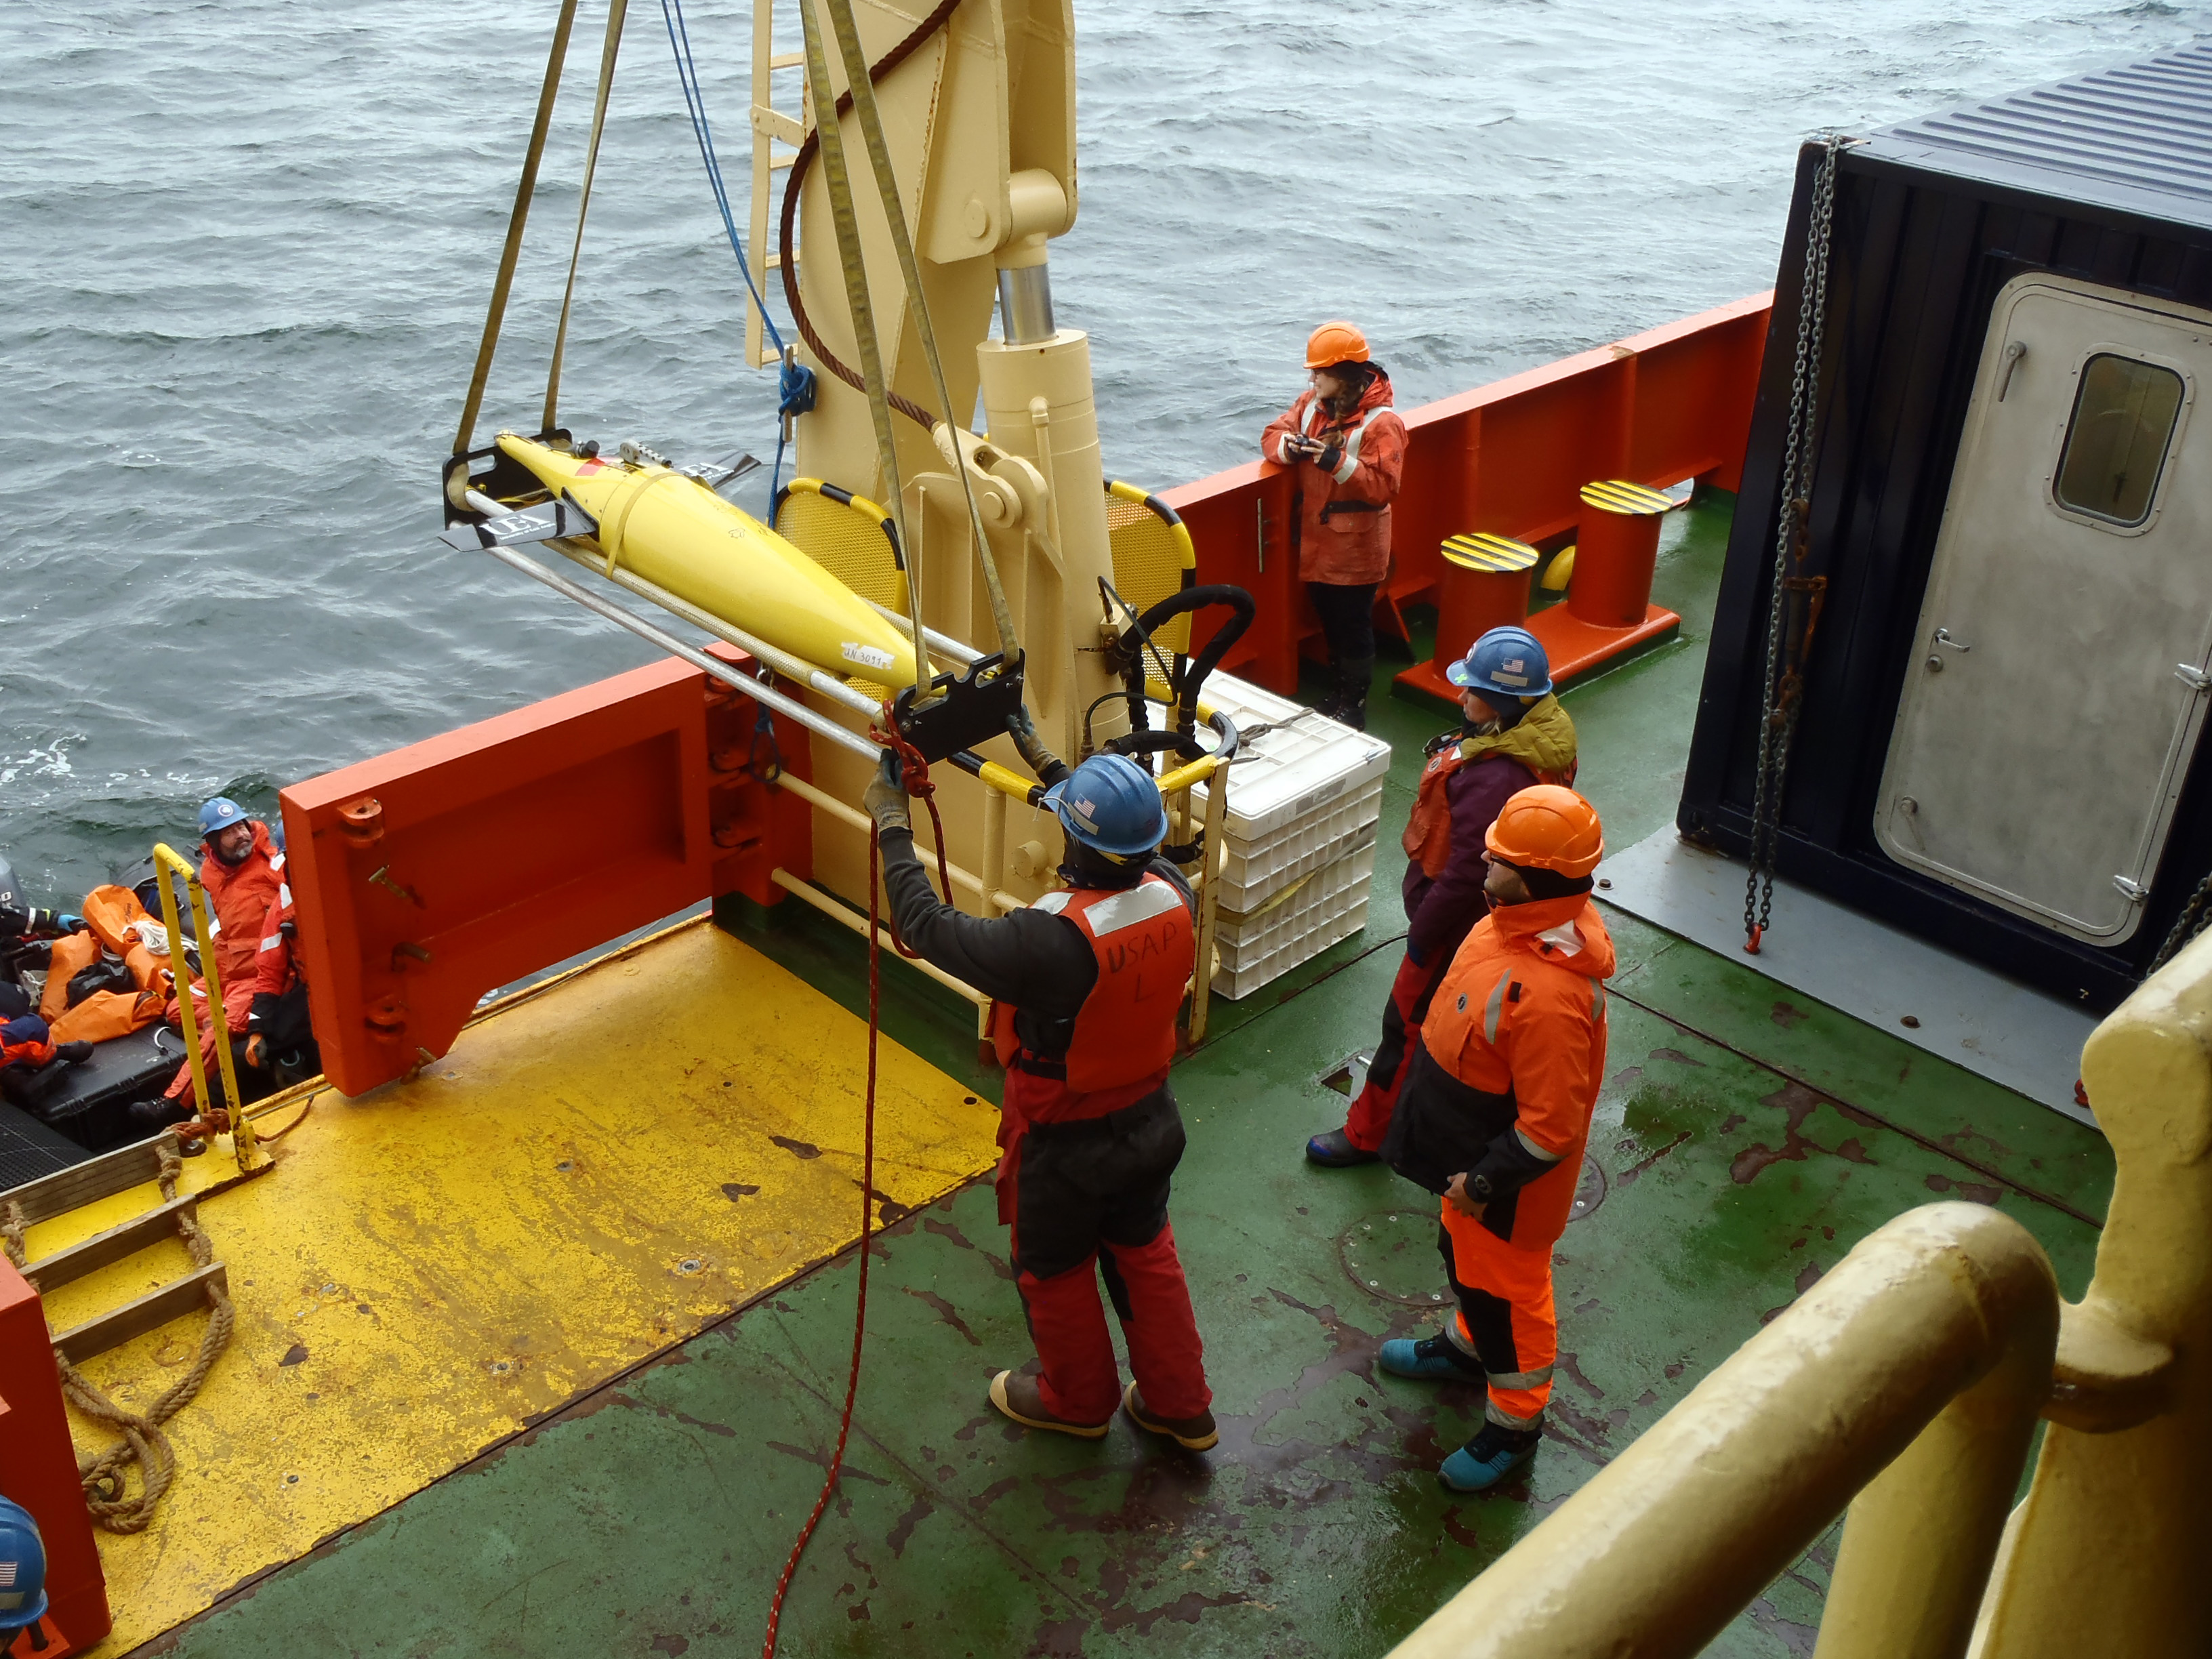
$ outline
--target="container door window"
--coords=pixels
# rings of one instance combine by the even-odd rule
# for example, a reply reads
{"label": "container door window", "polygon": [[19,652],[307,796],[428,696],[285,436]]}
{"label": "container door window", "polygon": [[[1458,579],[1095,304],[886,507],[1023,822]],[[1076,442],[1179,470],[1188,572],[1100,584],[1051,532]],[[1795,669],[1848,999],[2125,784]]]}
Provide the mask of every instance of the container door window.
{"label": "container door window", "polygon": [[2212,640],[2212,422],[2191,419],[2197,391],[2212,372],[2212,317],[2057,276],[2031,276],[2008,284],[1995,305],[1893,731],[1874,827],[1881,848],[1898,861],[2075,938],[2115,945],[2136,932],[2202,720]]}

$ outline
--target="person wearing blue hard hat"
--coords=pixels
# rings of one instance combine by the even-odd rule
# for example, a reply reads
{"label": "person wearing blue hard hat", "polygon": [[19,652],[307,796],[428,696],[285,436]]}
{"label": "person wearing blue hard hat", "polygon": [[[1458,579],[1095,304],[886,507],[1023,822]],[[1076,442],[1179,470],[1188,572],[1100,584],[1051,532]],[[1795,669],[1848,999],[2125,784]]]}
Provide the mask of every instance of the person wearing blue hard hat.
{"label": "person wearing blue hard hat", "polygon": [[[262,944],[284,884],[285,854],[266,823],[252,817],[234,799],[220,794],[204,802],[198,820],[201,833],[199,878],[207,893],[216,933],[213,954],[236,1060],[246,1061],[246,1030],[255,991]],[[139,1103],[129,1109],[132,1125],[146,1133],[191,1115],[192,1085],[189,1060],[181,1066],[161,1099]],[[272,1093],[273,1079],[248,1063],[234,1067],[245,1103]],[[211,1080],[219,1078],[210,1027],[203,1030],[204,1060]]]}
{"label": "person wearing blue hard hat", "polygon": [[42,1539],[34,1518],[21,1504],[0,1497],[0,1652],[5,1652],[18,1632],[38,1625],[49,1606],[45,1586],[47,1566]]}
{"label": "person wearing blue hard hat", "polygon": [[[1052,781],[1043,799],[1065,831],[1064,887],[1002,917],[973,917],[938,899],[914,845],[905,787],[890,756],[862,799],[878,825],[890,908],[905,948],[992,998],[991,1040],[1006,1070],[998,1188],[1000,1221],[1012,1228],[1012,1260],[1040,1363],[1035,1372],[1000,1371],[989,1387],[990,1403],[1021,1425],[1095,1439],[1106,1434],[1118,1404],[1138,1426],[1198,1450],[1217,1443],[1201,1342],[1168,1217],[1170,1180],[1186,1139],[1167,1072],[1176,1050],[1178,1016],[1195,966],[1194,899],[1181,872],[1158,854],[1169,825],[1153,778],[1127,757],[1106,753]],[[1122,1328],[1134,1380],[1123,1390],[1098,1293],[1102,1274]]]}
{"label": "person wearing blue hard hat", "polygon": [[1488,912],[1483,841],[1501,807],[1518,791],[1539,783],[1571,784],[1577,769],[1576,729],[1554,692],[1544,647],[1526,628],[1508,625],[1486,632],[1445,674],[1461,691],[1462,726],[1431,741],[1415,805],[1401,841],[1409,860],[1401,891],[1409,922],[1405,952],[1383,1013],[1381,1038],[1344,1125],[1309,1139],[1305,1155],[1314,1164],[1334,1169],[1376,1162],[1394,1110],[1411,1046],[1416,1043],[1430,999],[1469,930]]}

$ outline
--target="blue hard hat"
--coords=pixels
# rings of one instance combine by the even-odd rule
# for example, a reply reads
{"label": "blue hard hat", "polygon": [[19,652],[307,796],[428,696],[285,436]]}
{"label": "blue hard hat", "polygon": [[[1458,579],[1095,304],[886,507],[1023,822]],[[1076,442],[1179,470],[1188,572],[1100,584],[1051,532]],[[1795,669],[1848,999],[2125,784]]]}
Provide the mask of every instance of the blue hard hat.
{"label": "blue hard hat", "polygon": [[227,797],[218,796],[207,801],[199,811],[198,829],[204,838],[247,819],[246,812],[236,802]]}
{"label": "blue hard hat", "polygon": [[1169,827],[1165,808],[1153,779],[1127,757],[1102,753],[1085,761],[1069,776],[1048,789],[1044,797],[1070,837],[1109,857],[1125,860],[1152,852],[1164,842]]}
{"label": "blue hard hat", "polygon": [[47,1563],[38,1525],[27,1510],[9,1500],[0,1497],[0,1636],[12,1637],[15,1632],[36,1625],[47,1610],[48,1600],[45,1589]]}
{"label": "blue hard hat", "polygon": [[1475,641],[1462,660],[1450,664],[1444,675],[1452,685],[1480,692],[1521,697],[1540,696],[1553,690],[1547,655],[1540,642],[1524,627],[1505,626],[1490,629]]}

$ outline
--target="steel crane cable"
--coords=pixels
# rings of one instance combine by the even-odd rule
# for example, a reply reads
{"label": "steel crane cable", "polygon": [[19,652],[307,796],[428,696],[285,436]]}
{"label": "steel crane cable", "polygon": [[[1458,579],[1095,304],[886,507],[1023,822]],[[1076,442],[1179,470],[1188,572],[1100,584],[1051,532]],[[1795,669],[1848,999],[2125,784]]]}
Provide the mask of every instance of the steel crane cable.
{"label": "steel crane cable", "polygon": [[[1757,955],[1771,917],[1776,854],[1789,752],[1802,703],[1802,659],[1818,615],[1819,579],[1790,578],[1792,556],[1802,567],[1808,550],[1820,373],[1824,340],[1836,175],[1844,137],[1831,133],[1814,174],[1808,216],[1790,404],[1787,422],[1762,689],[1762,702],[1745,903],[1746,951]],[[1811,614],[1789,663],[1784,662],[1784,619],[1793,587],[1809,595]]]}
{"label": "steel crane cable", "polygon": [[[1022,652],[1011,608],[998,573],[969,474],[969,459],[957,442],[968,427],[953,405],[934,334],[933,326],[891,163],[866,60],[862,52],[850,0],[825,0],[854,98],[853,107],[863,137],[924,356],[951,441],[952,470],[958,477],[1006,665],[1010,670],[1019,665]],[[917,627],[921,621],[913,542],[908,542],[908,574]]]}
{"label": "steel crane cable", "polygon": [[[887,499],[905,550],[909,611],[918,640],[915,653],[915,699],[918,703],[928,696],[930,678],[927,656],[918,641],[922,619],[915,544],[906,524],[902,482],[887,396],[888,380],[881,353],[839,120],[834,115],[826,122],[817,121],[829,198],[849,311],[861,360],[871,416],[888,488]],[[827,101],[830,81],[817,18],[810,0],[800,0],[807,81],[817,112]]]}
{"label": "steel crane cable", "polygon": [[562,0],[529,143],[476,362],[453,452],[459,456],[470,451],[515,271],[577,7],[577,0]]}
{"label": "steel crane cable", "polygon": [[[779,261],[781,284],[796,331],[818,362],[828,371],[855,390],[866,391],[865,380],[837,357],[814,330],[800,292],[794,255],[796,212],[805,179],[819,147],[818,129],[807,131],[789,170],[780,212]],[[942,0],[920,24],[871,67],[866,78],[872,86],[902,63],[947,23],[961,0]],[[887,394],[892,409],[933,431],[937,421],[926,409],[893,390]],[[841,118],[853,106],[853,94],[849,89],[835,102],[835,118]]]}
{"label": "steel crane cable", "polygon": [[556,428],[558,388],[586,216],[623,23],[626,17],[627,0],[611,0],[595,104],[580,189],[575,230],[556,334],[550,362],[541,430],[550,432]]}

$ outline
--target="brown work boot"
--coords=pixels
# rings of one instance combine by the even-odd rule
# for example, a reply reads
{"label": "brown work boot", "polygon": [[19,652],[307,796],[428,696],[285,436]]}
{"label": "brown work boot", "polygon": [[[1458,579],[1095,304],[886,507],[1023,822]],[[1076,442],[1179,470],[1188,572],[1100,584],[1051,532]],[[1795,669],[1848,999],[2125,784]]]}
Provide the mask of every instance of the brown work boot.
{"label": "brown work boot", "polygon": [[1170,1420],[1156,1419],[1149,1415],[1137,1384],[1133,1381],[1127,1388],[1123,1400],[1123,1407],[1133,1423],[1145,1431],[1173,1438],[1182,1448],[1195,1451],[1207,1450],[1216,1445],[1219,1438],[1216,1422],[1209,1409],[1187,1419]]}
{"label": "brown work boot", "polygon": [[1041,1385],[1037,1377],[1003,1370],[992,1380],[988,1397],[993,1406],[1006,1417],[1024,1427],[1060,1432],[1085,1438],[1098,1438],[1105,1436],[1111,1420],[1091,1425],[1066,1421],[1052,1413],[1042,1401]]}

